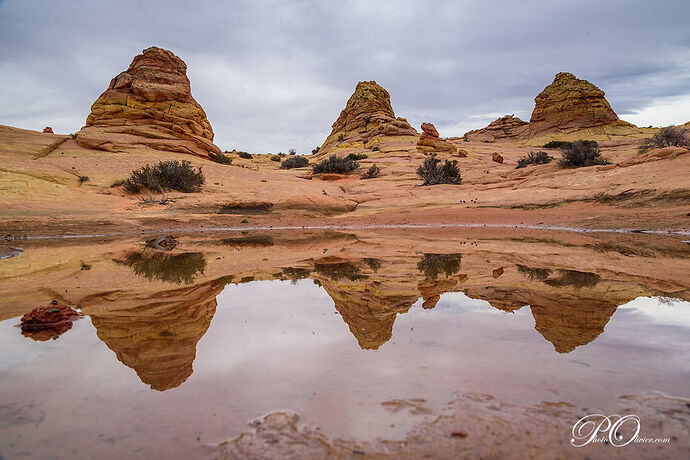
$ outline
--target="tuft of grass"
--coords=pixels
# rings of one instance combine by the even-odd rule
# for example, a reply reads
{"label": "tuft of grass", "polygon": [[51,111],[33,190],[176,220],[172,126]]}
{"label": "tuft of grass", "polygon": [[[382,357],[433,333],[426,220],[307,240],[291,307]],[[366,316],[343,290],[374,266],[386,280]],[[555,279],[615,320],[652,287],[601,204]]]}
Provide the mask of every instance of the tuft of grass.
{"label": "tuft of grass", "polygon": [[516,167],[516,169],[523,168],[529,165],[545,164],[549,163],[555,159],[550,156],[545,152],[541,151],[537,152],[531,152],[525,157],[520,158]]}
{"label": "tuft of grass", "polygon": [[161,161],[155,165],[146,165],[132,172],[129,178],[125,179],[123,183],[125,190],[132,193],[138,193],[145,189],[155,192],[161,192],[171,190],[175,190],[187,193],[200,191],[205,181],[200,167],[197,171],[192,167],[190,162],[185,160],[183,161],[171,160],[169,161]]}
{"label": "tuft of grass", "polygon": [[223,153],[219,153],[214,155],[213,160],[218,163],[220,164],[224,164],[228,165],[232,163],[232,158],[229,157]]}
{"label": "tuft of grass", "polygon": [[328,173],[347,174],[359,168],[359,163],[353,158],[349,156],[345,157],[338,157],[335,153],[327,158],[312,166],[313,174]]}
{"label": "tuft of grass", "polygon": [[380,168],[375,164],[374,164],[364,173],[361,176],[362,179],[372,179],[378,177],[378,176],[380,172]]}
{"label": "tuft of grass", "polygon": [[645,139],[638,148],[638,153],[644,153],[652,149],[661,148],[672,146],[676,146],[690,148],[690,134],[687,129],[680,127],[671,126],[662,128],[650,138]]}
{"label": "tuft of grass", "polygon": [[450,161],[446,160],[442,165],[437,157],[436,159],[436,154],[431,154],[426,158],[424,162],[416,171],[417,175],[423,180],[423,186],[442,184],[450,184],[457,185],[461,183],[461,174],[457,164],[457,160]]}
{"label": "tuft of grass", "polygon": [[559,166],[563,168],[575,168],[598,165],[605,165],[610,163],[602,157],[596,141],[586,140],[579,140],[572,143],[572,145],[564,147],[562,151],[562,157],[559,161]]}
{"label": "tuft of grass", "polygon": [[287,158],[281,162],[281,169],[290,169],[303,167],[308,166],[309,162],[307,158],[303,156],[299,156],[295,155]]}

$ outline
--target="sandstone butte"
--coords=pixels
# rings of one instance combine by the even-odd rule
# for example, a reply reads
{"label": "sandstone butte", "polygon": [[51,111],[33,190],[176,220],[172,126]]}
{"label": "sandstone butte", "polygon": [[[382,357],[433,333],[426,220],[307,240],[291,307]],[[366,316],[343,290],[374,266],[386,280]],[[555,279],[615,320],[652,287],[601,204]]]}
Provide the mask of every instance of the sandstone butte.
{"label": "sandstone butte", "polygon": [[588,139],[600,141],[642,134],[646,132],[627,122],[620,120],[605,97],[604,91],[588,81],[579,79],[570,73],[562,72],[556,75],[552,83],[536,96],[535,105],[529,123],[510,115],[499,118],[484,128],[466,133],[465,138],[470,140],[486,142],[515,141],[532,141],[530,145],[539,145],[549,140],[565,140]]}
{"label": "sandstone butte", "polygon": [[85,125],[77,134],[76,140],[81,147],[112,151],[123,151],[140,146],[145,146],[158,150],[188,153],[204,157],[212,156],[221,152],[213,143],[214,133],[203,109],[192,96],[190,82],[186,75],[187,65],[170,51],[151,46],[134,58],[128,69],[114,77],[108,87],[94,103]]}
{"label": "sandstone butte", "polygon": [[373,145],[379,137],[392,136],[418,136],[416,130],[410,126],[406,119],[396,117],[390,102],[390,93],[374,81],[363,81],[358,83],[355,90],[337,119],[332,126],[332,131],[321,147],[321,153],[325,153],[335,148],[356,145],[362,146],[371,140]]}
{"label": "sandstone butte", "polygon": [[416,146],[417,149],[424,152],[447,152],[452,155],[457,153],[458,149],[456,146],[444,139],[440,138],[438,131],[432,123],[422,123],[421,127],[423,131],[418,140]]}
{"label": "sandstone butte", "polygon": [[[493,125],[495,143],[474,137],[441,139],[432,124],[424,124],[422,137],[403,119],[396,118],[387,91],[374,82],[359,82],[318,154],[306,156],[311,165],[330,153],[366,155],[357,171],[348,175],[334,175],[330,181],[314,180],[309,167],[284,170],[271,154],[255,154],[247,159],[230,152],[231,165],[212,161],[218,147],[212,144],[213,132],[201,106],[192,98],[185,64],[170,51],[150,47],[134,59],[129,69],[116,77],[95,104],[84,128],[74,137],[0,126],[0,152],[3,162],[0,187],[4,207],[0,207],[0,231],[4,235],[52,235],[64,233],[125,232],[145,230],[254,225],[268,226],[407,224],[455,224],[554,225],[571,227],[685,230],[690,226],[687,205],[690,193],[684,171],[690,170],[690,150],[674,146],[638,154],[637,148],[642,139],[656,133],[656,128],[636,128],[617,119],[598,88],[563,73],[537,99],[532,130],[538,137],[523,139],[531,125],[509,115]],[[141,195],[128,193],[116,183],[130,175],[133,169],[161,160],[189,160],[194,168],[202,168],[206,183],[200,193],[166,192],[165,202],[142,202]],[[561,140],[598,139],[602,155],[612,164],[575,169],[561,169],[556,162],[516,169],[517,161],[552,138]],[[427,153],[417,148],[430,138],[440,160],[459,158],[463,184],[422,187],[415,172]],[[360,180],[361,174],[375,163],[382,171],[374,180]],[[575,109],[558,112],[554,106],[570,100]],[[582,115],[591,106],[596,106],[598,115]],[[493,162],[494,154],[503,159],[502,163]],[[558,149],[548,152],[557,157]]]}

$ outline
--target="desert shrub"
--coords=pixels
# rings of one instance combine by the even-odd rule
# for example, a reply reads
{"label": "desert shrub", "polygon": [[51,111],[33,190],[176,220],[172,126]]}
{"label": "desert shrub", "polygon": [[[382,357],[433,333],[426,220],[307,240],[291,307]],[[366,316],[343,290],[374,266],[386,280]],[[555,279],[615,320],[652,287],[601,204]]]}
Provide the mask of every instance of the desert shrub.
{"label": "desert shrub", "polygon": [[380,260],[375,258],[364,258],[363,260],[370,269],[375,272],[378,272],[382,265]]}
{"label": "desert shrub", "polygon": [[374,164],[364,173],[361,176],[362,179],[370,179],[378,177],[378,176],[380,172],[380,168],[376,165]]}
{"label": "desert shrub", "polygon": [[312,166],[313,172],[314,174],[325,173],[331,173],[346,174],[353,171],[359,167],[359,163],[351,157],[339,157],[334,154]]}
{"label": "desert shrub", "polygon": [[311,154],[317,154],[319,152],[320,148],[320,146],[316,146],[311,152],[313,153]]}
{"label": "desert shrub", "polygon": [[253,157],[250,153],[242,151],[238,152],[238,154],[239,158],[247,159],[252,159]]}
{"label": "desert shrub", "polygon": [[456,273],[460,270],[461,264],[462,254],[459,253],[443,254],[425,253],[421,258],[417,265],[417,269],[424,274],[427,279],[434,280],[442,273],[447,277],[448,277]]}
{"label": "desert shrub", "polygon": [[380,147],[376,146],[375,145],[372,149],[372,151],[380,151]]}
{"label": "desert shrub", "polygon": [[555,140],[549,142],[543,146],[543,148],[552,149],[558,148],[561,149],[572,146],[573,142],[561,141],[555,141]]}
{"label": "desert shrub", "polygon": [[288,150],[288,154],[291,156],[293,156],[297,154],[296,149],[292,148]]}
{"label": "desert shrub", "polygon": [[546,164],[555,159],[550,156],[545,152],[541,151],[537,152],[531,152],[525,157],[519,158],[516,168],[523,168],[529,165]]}
{"label": "desert shrub", "polygon": [[290,169],[302,167],[309,165],[308,159],[303,156],[291,156],[282,161],[281,166],[282,169]]}
{"label": "desert shrub", "polygon": [[222,164],[231,164],[233,159],[229,157],[223,153],[217,153],[213,158],[215,162]]}
{"label": "desert shrub", "polygon": [[270,160],[275,162],[279,162],[281,161],[281,157],[277,155],[273,156],[271,156]]}
{"label": "desert shrub", "polygon": [[360,160],[368,158],[368,155],[367,155],[363,153],[352,153],[348,155],[347,154],[346,158],[354,160]]}
{"label": "desert shrub", "polygon": [[639,153],[643,153],[656,148],[662,148],[672,146],[677,146],[690,148],[690,134],[687,129],[679,127],[670,126],[668,127],[662,128],[650,138],[643,140],[638,149]]}
{"label": "desert shrub", "polygon": [[417,175],[424,181],[422,185],[453,184],[461,184],[461,174],[457,164],[457,160],[450,161],[446,159],[443,164],[439,164],[440,161],[435,154],[431,154],[426,158],[424,162],[416,171]]}
{"label": "desert shrub", "polygon": [[187,193],[200,191],[205,181],[200,167],[197,171],[192,167],[190,162],[185,160],[183,161],[171,160],[169,161],[161,161],[156,165],[146,165],[139,169],[133,171],[129,178],[125,179],[123,183],[125,190],[132,193],[137,193],[144,189],[147,189],[153,192],[160,192],[168,190],[175,190]]}
{"label": "desert shrub", "polygon": [[596,141],[584,140],[579,140],[572,143],[572,145],[564,147],[562,151],[562,157],[559,161],[559,165],[564,168],[576,168],[589,166],[611,164],[603,158],[602,158]]}
{"label": "desert shrub", "polygon": [[337,138],[338,141],[340,142],[344,141],[345,137],[345,134],[344,133],[340,133]]}

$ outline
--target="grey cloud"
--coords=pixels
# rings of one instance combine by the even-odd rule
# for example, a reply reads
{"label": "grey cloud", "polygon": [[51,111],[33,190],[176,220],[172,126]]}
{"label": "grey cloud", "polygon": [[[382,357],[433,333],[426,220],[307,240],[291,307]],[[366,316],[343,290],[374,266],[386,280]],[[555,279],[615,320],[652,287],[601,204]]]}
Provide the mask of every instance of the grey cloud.
{"label": "grey cloud", "polygon": [[690,4],[685,0],[668,0],[661,8],[658,2],[602,1],[444,2],[412,1],[233,1],[122,1],[74,0],[70,2],[7,0],[0,3],[0,123],[39,129],[48,123],[62,133],[79,130],[92,104],[114,75],[125,69],[136,54],[151,44],[170,49],[186,61],[194,95],[206,110],[220,147],[273,152],[295,147],[302,153],[321,143],[359,80],[375,79],[390,91],[395,111],[417,126],[423,121],[434,121],[445,135],[459,135],[466,129],[482,127],[493,114],[513,113],[528,119],[535,95],[560,71],[569,71],[600,86],[619,114],[639,110],[657,98],[690,94],[690,34],[686,25]]}

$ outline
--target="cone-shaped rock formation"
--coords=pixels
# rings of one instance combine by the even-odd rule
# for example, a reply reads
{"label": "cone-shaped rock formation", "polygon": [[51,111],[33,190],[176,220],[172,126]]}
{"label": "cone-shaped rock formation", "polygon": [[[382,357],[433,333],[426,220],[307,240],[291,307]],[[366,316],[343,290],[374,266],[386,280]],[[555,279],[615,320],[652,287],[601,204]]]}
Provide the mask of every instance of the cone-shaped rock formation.
{"label": "cone-shaped rock formation", "polygon": [[342,143],[348,143],[368,141],[379,136],[393,136],[414,135],[418,134],[404,118],[396,118],[390,102],[390,96],[388,92],[374,81],[359,82],[354,92],[332,127],[332,131],[321,148],[322,153]]}
{"label": "cone-shaped rock formation", "polygon": [[203,109],[192,96],[190,82],[186,74],[186,64],[170,51],[155,47],[150,47],[134,58],[128,69],[115,77],[106,90],[93,104],[85,125],[77,134],[77,143],[84,147],[112,151],[125,150],[141,146],[161,150],[188,153],[206,157],[221,152],[213,143],[214,133]]}

